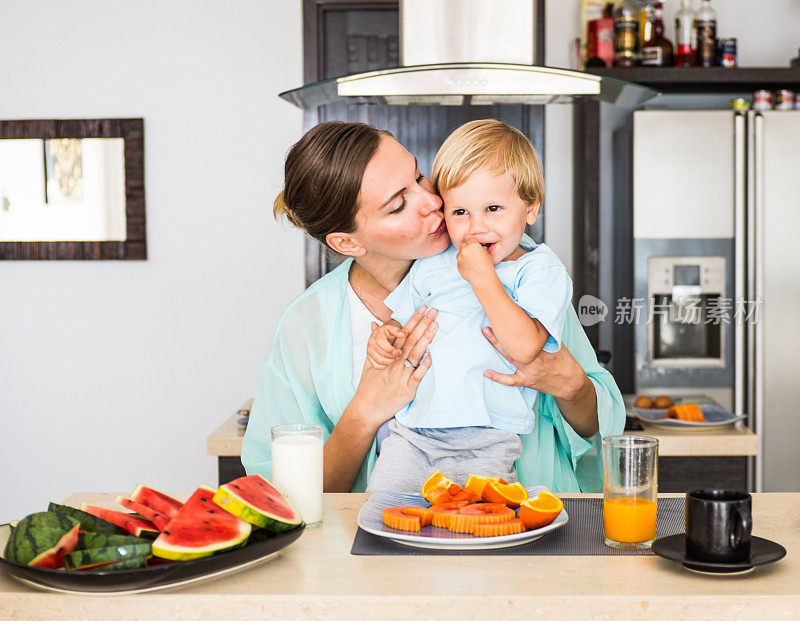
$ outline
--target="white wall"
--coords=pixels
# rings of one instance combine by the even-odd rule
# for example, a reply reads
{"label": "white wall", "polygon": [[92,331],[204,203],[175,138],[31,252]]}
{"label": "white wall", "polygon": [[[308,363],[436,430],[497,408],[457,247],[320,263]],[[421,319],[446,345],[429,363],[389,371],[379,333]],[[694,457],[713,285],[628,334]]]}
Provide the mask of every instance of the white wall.
{"label": "white wall", "polygon": [[[302,82],[300,1],[239,0],[229,6],[208,0],[138,1],[81,0],[28,3],[0,0],[4,36],[0,37],[0,119],[144,117],[148,250],[147,262],[0,262],[0,523],[21,516],[78,490],[130,490],[139,480],[175,492],[216,481],[215,459],[205,454],[205,437],[239,404],[254,393],[259,368],[281,309],[302,287],[302,236],[272,221],[269,206],[279,186],[286,149],[301,135],[302,114],[276,97],[277,92]],[[783,65],[796,53],[799,0],[761,0],[757,13],[749,0],[717,1],[722,34],[738,35],[742,64]],[[571,254],[571,109],[565,105],[547,110],[548,242],[569,265]],[[568,66],[568,43],[578,34],[578,1],[547,1],[547,64]]]}
{"label": "white wall", "polygon": [[[716,0],[712,3],[718,13],[718,34],[722,37],[737,37],[740,66],[788,66],[790,59],[797,56],[800,45],[800,0]],[[547,192],[545,227],[545,236],[549,244],[570,269],[572,256],[571,234],[572,182],[572,133],[571,129],[572,111],[570,105],[549,107],[546,114],[545,147],[545,172]],[[570,45],[580,34],[579,0],[546,0],[546,45],[545,62],[548,66],[569,68],[571,62]],[[665,0],[665,34],[674,44],[674,15],[679,5],[678,0]],[[698,0],[692,0],[695,7],[699,6]]]}
{"label": "white wall", "polygon": [[185,491],[216,482],[216,459],[206,455],[205,437],[255,390],[259,368],[281,309],[303,288],[302,236],[271,219],[271,202],[280,185],[284,154],[302,131],[302,113],[277,97],[277,92],[298,85],[302,80],[301,3],[272,0],[132,2],[101,0],[19,2],[1,0],[3,34],[0,38],[0,115],[1,119],[143,117],[145,121],[145,166],[148,260],[144,262],[1,262],[0,271],[0,523],[21,517],[79,490],[130,491],[139,480],[169,491]]}

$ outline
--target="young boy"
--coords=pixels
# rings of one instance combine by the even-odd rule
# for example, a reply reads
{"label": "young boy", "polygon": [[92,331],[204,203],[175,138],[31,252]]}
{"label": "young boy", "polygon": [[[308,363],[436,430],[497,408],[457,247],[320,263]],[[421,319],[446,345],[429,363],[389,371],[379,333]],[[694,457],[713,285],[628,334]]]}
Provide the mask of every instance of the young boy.
{"label": "young boy", "polygon": [[435,469],[462,483],[470,473],[501,477],[510,482],[517,480],[513,462],[522,454],[519,434],[532,433],[535,422],[532,408],[537,392],[528,388],[506,387],[483,376],[488,368],[511,374],[516,370],[482,335],[482,328],[490,325],[511,359],[528,364],[543,351],[556,352],[561,344],[561,333],[572,294],[571,281],[562,263],[546,245],[520,246],[526,224],[534,224],[545,192],[540,161],[530,141],[520,132],[497,120],[472,121],[456,129],[441,146],[433,165],[432,180],[444,202],[444,216],[452,245],[439,255],[416,261],[403,281],[385,300],[394,320],[375,329],[368,344],[368,361],[378,368],[393,361],[399,353],[392,345],[402,326],[422,303],[438,310],[439,329],[429,349],[433,364],[419,385],[415,399],[388,424],[389,434],[380,444],[380,454],[370,478],[368,490],[419,491],[422,483]]}

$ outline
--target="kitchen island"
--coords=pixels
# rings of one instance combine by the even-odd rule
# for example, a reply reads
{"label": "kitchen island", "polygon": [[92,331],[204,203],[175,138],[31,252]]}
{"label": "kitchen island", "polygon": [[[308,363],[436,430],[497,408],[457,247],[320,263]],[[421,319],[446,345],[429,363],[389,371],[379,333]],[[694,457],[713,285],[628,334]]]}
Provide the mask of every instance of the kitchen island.
{"label": "kitchen island", "polygon": [[[655,426],[645,423],[645,430],[625,433],[647,435],[659,439],[659,471],[660,487],[661,491],[682,492],[699,487],[722,487],[747,488],[747,459],[758,454],[758,436],[742,425],[733,425],[716,429],[689,431]],[[207,454],[217,458],[219,485],[245,474],[240,458],[244,430],[237,425],[237,420],[243,416],[240,412],[248,412],[252,404],[252,398],[241,406],[237,412],[229,416],[207,439]]]}
{"label": "kitchen island", "polygon": [[[359,510],[367,494],[325,494],[323,527],[306,532],[276,558],[237,573],[188,586],[152,593],[112,596],[77,595],[41,592],[14,580],[0,568],[0,618],[139,619],[183,618],[274,619],[407,619],[445,612],[448,618],[521,618],[531,616],[554,619],[598,617],[611,618],[744,618],[800,618],[800,493],[774,493],[753,495],[754,534],[780,542],[789,552],[783,560],[741,576],[717,577],[691,573],[675,563],[653,556],[355,556],[350,554]],[[82,493],[69,496],[67,504],[86,502],[113,506],[115,494]]]}

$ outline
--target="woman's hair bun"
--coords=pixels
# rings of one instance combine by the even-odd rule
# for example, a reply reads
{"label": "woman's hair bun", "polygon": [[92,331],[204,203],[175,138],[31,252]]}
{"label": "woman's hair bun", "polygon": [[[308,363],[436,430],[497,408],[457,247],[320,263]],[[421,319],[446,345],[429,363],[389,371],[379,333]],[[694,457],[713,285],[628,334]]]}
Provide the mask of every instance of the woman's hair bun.
{"label": "woman's hair bun", "polygon": [[284,191],[281,191],[276,198],[273,205],[273,214],[276,220],[282,215],[286,217],[289,222],[296,227],[303,228],[303,224],[298,219],[296,215],[292,210],[290,206],[286,204],[284,197]]}

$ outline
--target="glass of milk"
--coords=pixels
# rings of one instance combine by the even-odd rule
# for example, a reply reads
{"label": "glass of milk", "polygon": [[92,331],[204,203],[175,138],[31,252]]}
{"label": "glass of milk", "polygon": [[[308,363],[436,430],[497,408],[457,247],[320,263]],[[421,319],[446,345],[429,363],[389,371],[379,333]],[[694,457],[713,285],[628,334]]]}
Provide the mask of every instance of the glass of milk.
{"label": "glass of milk", "polygon": [[314,528],[321,525],[322,518],[323,470],[323,429],[321,425],[307,424],[278,425],[271,428],[271,447],[273,484],[290,499],[300,513],[308,528]]}

